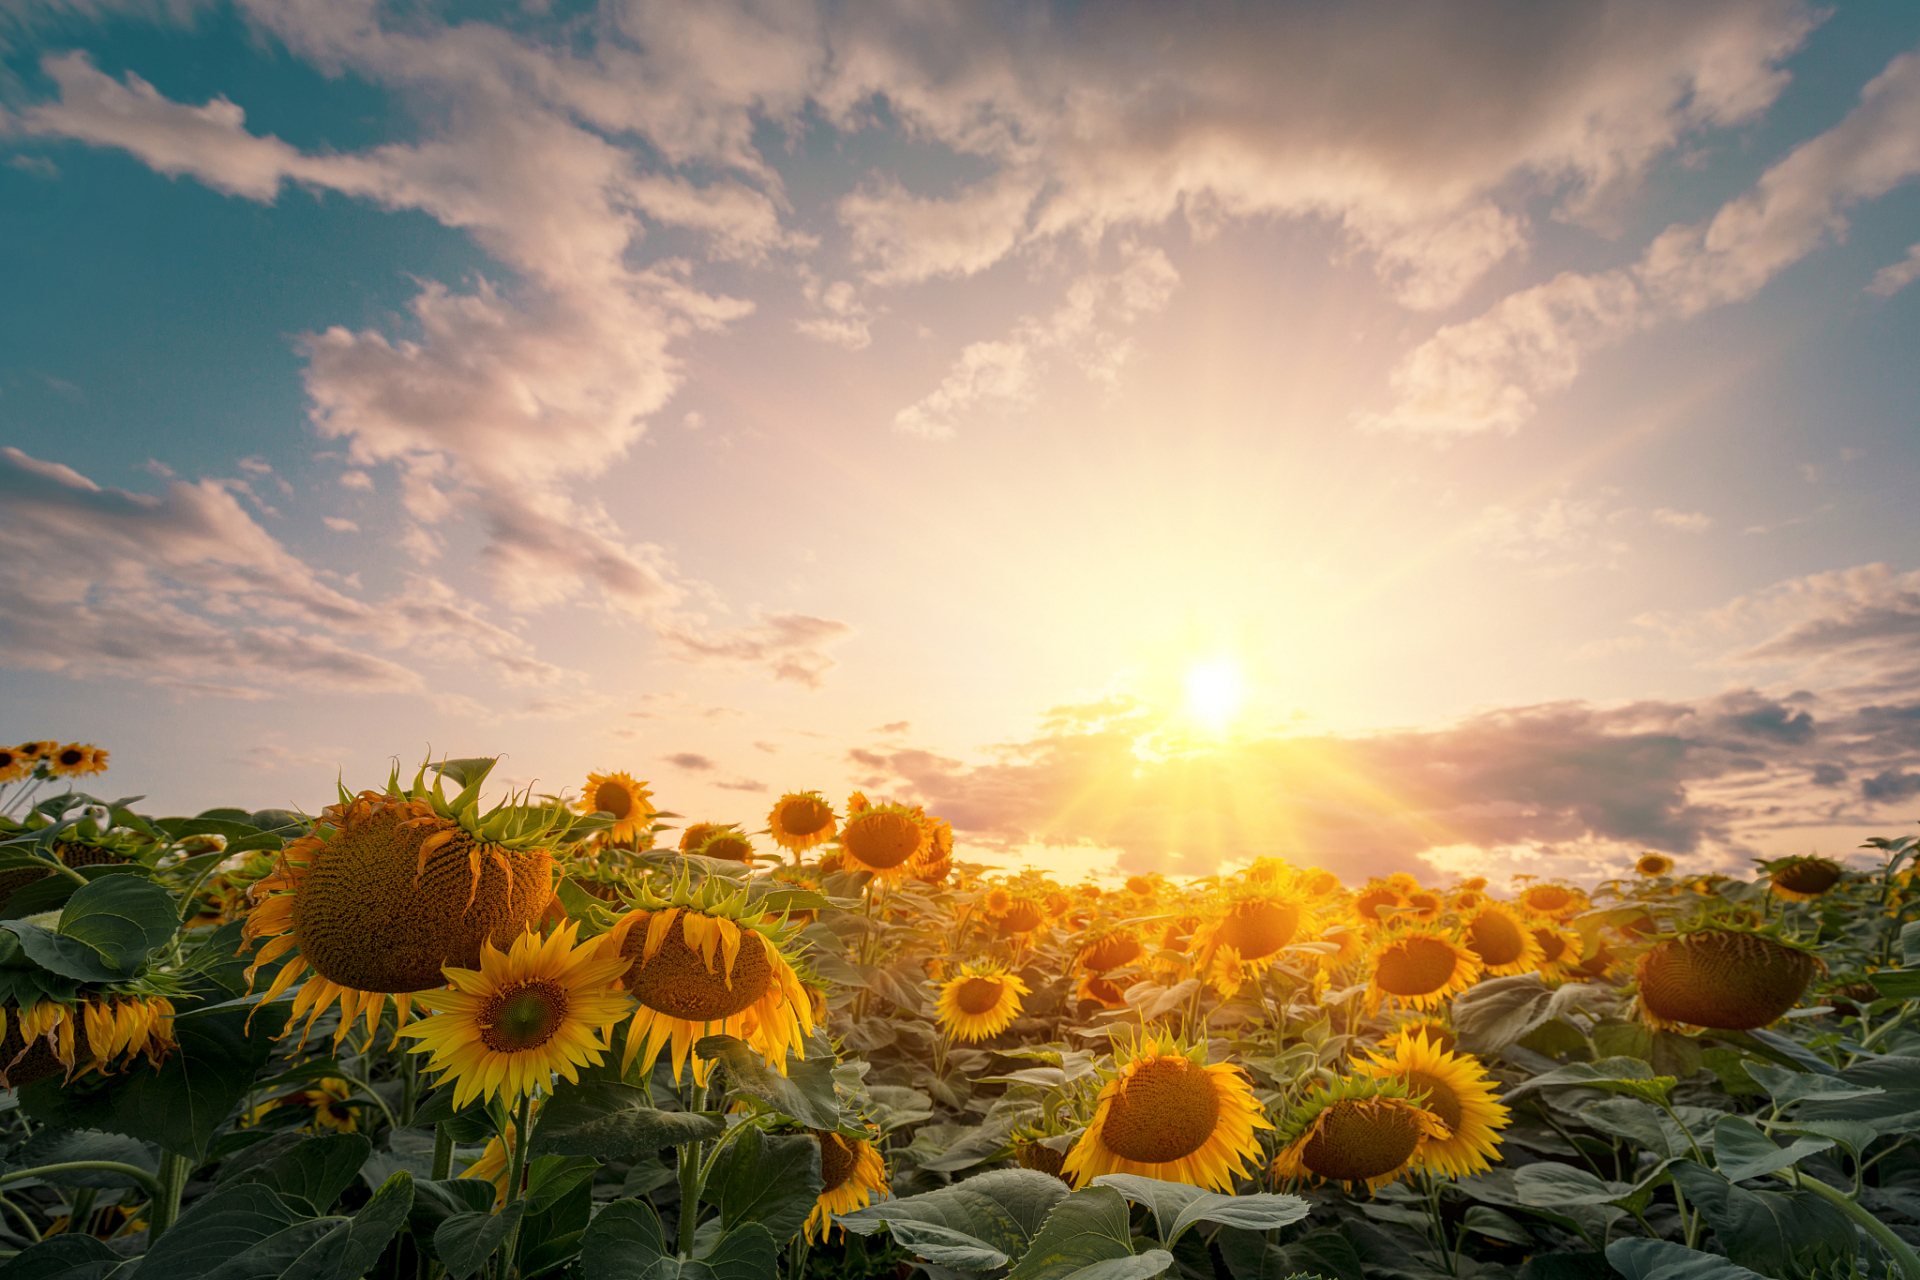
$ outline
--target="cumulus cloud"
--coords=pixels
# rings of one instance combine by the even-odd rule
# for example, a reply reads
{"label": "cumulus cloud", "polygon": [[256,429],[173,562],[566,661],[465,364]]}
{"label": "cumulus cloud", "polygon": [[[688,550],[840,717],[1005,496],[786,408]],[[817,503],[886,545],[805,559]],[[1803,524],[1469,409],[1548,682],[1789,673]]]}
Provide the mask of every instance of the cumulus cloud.
{"label": "cumulus cloud", "polygon": [[[1896,56],[1862,91],[1860,103],[1841,123],[1801,144],[1763,174],[1751,190],[1728,202],[1705,223],[1671,226],[1650,244],[1634,268],[1590,274],[1563,272],[1545,283],[1511,294],[1475,319],[1443,327],[1401,361],[1390,377],[1393,407],[1362,419],[1362,425],[1445,437],[1488,431],[1512,432],[1534,415],[1541,397],[1571,385],[1588,355],[1648,328],[1753,297],[1779,273],[1847,230],[1846,210],[1920,176],[1920,53]],[[1891,288],[1903,265],[1889,268]]]}
{"label": "cumulus cloud", "polygon": [[1891,297],[1920,277],[1920,242],[1909,248],[1904,258],[1881,269],[1866,287],[1866,291],[1880,297]]}
{"label": "cumulus cloud", "polygon": [[13,666],[85,677],[106,675],[151,681],[186,692],[255,694],[289,684],[351,692],[426,693],[427,683],[414,667],[370,651],[367,647],[453,665],[485,667],[512,683],[548,683],[564,673],[537,658],[522,638],[484,619],[476,607],[433,577],[415,576],[402,591],[372,604],[331,588],[259,525],[234,496],[235,481],[173,481],[160,497],[102,488],[73,469],[0,448],[0,601],[0,659]]}

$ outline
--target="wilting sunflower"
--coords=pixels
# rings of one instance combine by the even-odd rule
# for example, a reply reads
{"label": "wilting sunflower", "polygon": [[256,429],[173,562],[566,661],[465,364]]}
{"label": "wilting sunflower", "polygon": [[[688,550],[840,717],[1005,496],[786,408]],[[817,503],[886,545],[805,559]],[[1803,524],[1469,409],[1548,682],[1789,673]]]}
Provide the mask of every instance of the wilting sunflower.
{"label": "wilting sunflower", "polygon": [[905,878],[929,844],[929,831],[914,809],[899,804],[865,805],[857,810],[850,799],[847,818],[839,830],[844,870],[871,872],[874,880],[885,883],[896,883]]}
{"label": "wilting sunflower", "polygon": [[644,782],[638,781],[625,772],[616,771],[607,774],[589,773],[583,797],[575,803],[575,809],[582,814],[607,813],[617,820],[605,833],[613,843],[625,844],[639,841],[650,832],[656,811],[651,802],[652,793]]}
{"label": "wilting sunflower", "polygon": [[631,1007],[619,984],[628,961],[600,938],[575,946],[578,924],[568,921],[545,938],[528,929],[504,953],[490,941],[483,945],[478,970],[449,966],[444,970],[454,989],[418,993],[413,999],[435,1014],[404,1028],[401,1033],[420,1042],[411,1052],[432,1054],[427,1069],[446,1072],[455,1084],[455,1107],[503,1093],[511,1101],[549,1087],[555,1072],[576,1083],[579,1067],[598,1065],[608,1047],[607,1033]]}
{"label": "wilting sunflower", "polygon": [[1365,1185],[1372,1191],[1393,1182],[1409,1170],[1425,1142],[1450,1135],[1444,1120],[1409,1098],[1407,1086],[1399,1080],[1354,1075],[1333,1086],[1316,1085],[1297,1106],[1282,1137],[1282,1148],[1270,1166],[1274,1175],[1285,1178],[1306,1178]]}
{"label": "wilting sunflower", "polygon": [[1370,1012],[1376,1013],[1388,998],[1410,1009],[1429,1010],[1472,986],[1479,976],[1480,962],[1473,952],[1438,930],[1415,928],[1393,933],[1376,947],[1367,997]]}
{"label": "wilting sunflower", "polygon": [[797,854],[833,838],[837,833],[836,816],[830,803],[817,791],[784,793],[775,803],[768,816],[769,833],[778,847]]}
{"label": "wilting sunflower", "polygon": [[107,769],[109,752],[90,744],[69,743],[61,747],[46,757],[49,772],[55,777],[69,777],[103,773]]}
{"label": "wilting sunflower", "polygon": [[358,1017],[364,1017],[371,1036],[390,994],[402,1026],[411,1015],[410,994],[443,986],[442,965],[472,968],[480,963],[482,944],[509,945],[544,913],[552,893],[552,859],[545,845],[571,827],[572,817],[557,800],[535,806],[516,796],[481,815],[476,801],[489,764],[476,769],[459,795],[448,801],[438,779],[428,788],[423,767],[410,788],[402,789],[395,771],[384,792],[340,793],[339,802],[326,808],[309,833],[287,844],[272,874],[254,883],[248,894],[254,903],[243,929],[243,948],[265,941],[246,972],[250,986],[261,967],[292,952],[261,1003],[273,1001],[310,969],[313,973],[295,996],[285,1033],[305,1014],[302,1043],[321,1014],[337,1000],[342,1012],[334,1042],[342,1042]]}
{"label": "wilting sunflower", "polygon": [[172,1028],[175,1009],[167,998],[136,994],[95,993],[83,995],[71,1004],[45,999],[23,1009],[11,1001],[0,1007],[4,1033],[0,1038],[0,1087],[20,1087],[63,1071],[68,1080],[91,1073],[106,1075],[140,1054],[157,1067],[176,1046]]}
{"label": "wilting sunflower", "polygon": [[1506,905],[1487,899],[1465,922],[1461,940],[1477,957],[1485,975],[1506,976],[1534,972],[1541,962],[1541,945],[1531,928]]}
{"label": "wilting sunflower", "polygon": [[1247,1173],[1247,1161],[1260,1153],[1255,1129],[1272,1129],[1241,1070],[1231,1063],[1207,1064],[1205,1040],[1188,1049],[1170,1040],[1164,1054],[1155,1038],[1141,1041],[1098,1096],[1094,1118],[1069,1153],[1061,1172],[1079,1188],[1108,1173],[1129,1173],[1231,1194],[1234,1175]]}
{"label": "wilting sunflower", "polygon": [[1413,1166],[1453,1177],[1466,1177],[1490,1168],[1490,1162],[1499,1158],[1500,1137],[1496,1131],[1509,1124],[1509,1110],[1495,1099],[1494,1085],[1476,1058],[1440,1047],[1425,1035],[1401,1033],[1386,1044],[1387,1055],[1372,1054],[1370,1062],[1357,1064],[1357,1071],[1380,1078],[1398,1080],[1406,1086],[1409,1098],[1440,1119],[1449,1131],[1446,1136],[1430,1135],[1412,1157]]}
{"label": "wilting sunflower", "polygon": [[639,1006],[627,1028],[623,1075],[638,1057],[647,1071],[670,1044],[674,1077],[692,1060],[695,1082],[705,1083],[712,1061],[693,1058],[693,1043],[709,1035],[730,1035],[745,1041],[783,1075],[789,1053],[805,1058],[805,1036],[814,1023],[812,999],[779,948],[798,927],[748,907],[747,892],[713,876],[695,892],[683,878],[664,897],[643,884],[633,898],[639,908],[621,917],[609,932],[606,945],[630,962],[624,982]]}
{"label": "wilting sunflower", "polygon": [[1544,882],[1527,886],[1519,895],[1518,902],[1523,909],[1537,917],[1558,921],[1564,921],[1586,909],[1589,904],[1586,895],[1579,889],[1550,882]]}
{"label": "wilting sunflower", "polygon": [[1643,877],[1656,878],[1671,875],[1675,867],[1675,860],[1668,856],[1657,852],[1649,851],[1644,853],[1635,861],[1635,873]]}
{"label": "wilting sunflower", "polygon": [[1844,867],[1831,859],[1815,856],[1794,856],[1763,863],[1769,874],[1773,892],[1780,897],[1792,901],[1810,901],[1823,895],[1839,884],[1844,874]]}
{"label": "wilting sunflower", "polygon": [[848,1137],[834,1132],[814,1130],[813,1134],[820,1148],[823,1187],[804,1225],[806,1238],[810,1244],[818,1234],[823,1238],[831,1228],[833,1215],[851,1213],[869,1204],[876,1193],[884,1199],[889,1192],[885,1161],[879,1149],[865,1139]]}
{"label": "wilting sunflower", "polygon": [[998,1034],[1006,1028],[1021,1011],[1021,998],[1032,993],[1018,976],[989,965],[962,964],[959,974],[942,984],[937,1006],[937,1018],[953,1037],[968,1042],[977,1042]]}
{"label": "wilting sunflower", "polygon": [[1724,929],[1709,929],[1663,941],[1640,956],[1636,972],[1641,1008],[1649,1023],[1660,1029],[1692,1025],[1722,1030],[1747,1031],[1771,1024],[1795,1005],[1824,964],[1812,953],[1769,936]]}

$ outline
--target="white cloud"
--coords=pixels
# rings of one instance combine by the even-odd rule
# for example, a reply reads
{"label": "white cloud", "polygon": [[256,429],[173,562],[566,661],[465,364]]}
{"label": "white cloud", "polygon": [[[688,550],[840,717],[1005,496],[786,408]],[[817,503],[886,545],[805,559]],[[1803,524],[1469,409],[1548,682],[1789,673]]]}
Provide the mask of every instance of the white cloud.
{"label": "white cloud", "polygon": [[1693,533],[1704,532],[1713,526],[1713,519],[1704,513],[1694,512],[1684,512],[1666,508],[1658,508],[1651,513],[1650,518],[1654,523],[1677,531]]}
{"label": "white cloud", "polygon": [[1866,291],[1880,297],[1891,297],[1920,277],[1920,242],[1909,247],[1904,258],[1881,269],[1866,287]]}
{"label": "white cloud", "polygon": [[352,520],[344,518],[328,516],[322,518],[326,528],[335,532],[348,533],[360,533],[360,526]]}

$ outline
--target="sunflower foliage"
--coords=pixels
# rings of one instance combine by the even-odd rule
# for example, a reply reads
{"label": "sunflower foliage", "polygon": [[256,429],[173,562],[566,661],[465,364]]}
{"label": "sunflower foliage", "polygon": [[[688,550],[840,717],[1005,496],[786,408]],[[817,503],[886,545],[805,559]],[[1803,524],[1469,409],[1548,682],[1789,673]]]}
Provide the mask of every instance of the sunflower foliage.
{"label": "sunflower foliage", "polygon": [[907,800],[789,792],[767,813],[688,818],[655,807],[649,784],[617,769],[590,774],[578,797],[512,792],[482,804],[493,759],[444,760],[309,808],[156,817],[76,789],[108,766],[105,750],[45,739],[0,752],[0,1276],[629,1279],[1270,1280],[1920,1278],[1920,839],[1881,837],[1853,855],[1767,859],[1746,876],[1694,873],[1654,850],[1607,883],[1425,884],[1406,874],[1355,884],[1271,857],[1217,878],[1074,883],[957,860],[950,826]]}

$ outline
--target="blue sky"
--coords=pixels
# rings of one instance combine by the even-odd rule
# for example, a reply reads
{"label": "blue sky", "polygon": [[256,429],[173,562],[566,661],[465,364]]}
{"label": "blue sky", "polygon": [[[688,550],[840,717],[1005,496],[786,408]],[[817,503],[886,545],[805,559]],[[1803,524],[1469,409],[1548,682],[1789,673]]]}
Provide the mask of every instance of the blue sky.
{"label": "blue sky", "polygon": [[[757,825],[781,790],[868,788],[945,812],[976,857],[1081,870],[1212,869],[1271,852],[1367,872],[1602,875],[1651,846],[1704,870],[1900,830],[1920,800],[1920,378],[1920,11],[1901,3],[1451,4],[1412,22],[1392,5],[850,7],[802,3],[413,6],[288,1],[30,3],[0,7],[0,607],[7,732],[94,740],[114,750],[113,786],[167,809],[324,803],[336,775],[371,785],[395,758],[506,752],[512,780],[578,790],[588,770],[628,769],[688,817]],[[1185,677],[1209,662],[1239,671],[1246,696],[1225,719],[1198,716]]]}

